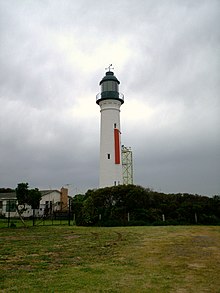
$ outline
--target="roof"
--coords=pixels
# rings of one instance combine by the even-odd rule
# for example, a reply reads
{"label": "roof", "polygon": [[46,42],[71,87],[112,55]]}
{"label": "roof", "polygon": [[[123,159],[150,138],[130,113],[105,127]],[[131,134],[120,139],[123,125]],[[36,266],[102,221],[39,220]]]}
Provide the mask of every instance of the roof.
{"label": "roof", "polygon": [[[11,192],[7,193],[0,193],[0,200],[6,200],[13,199],[17,199],[16,196],[16,192]],[[60,194],[60,191],[58,190],[40,190],[42,196],[52,193],[52,192],[56,192]]]}
{"label": "roof", "polygon": [[11,192],[9,193],[0,193],[0,200],[5,200],[16,199],[16,193],[15,192]]}
{"label": "roof", "polygon": [[107,73],[106,71],[106,74],[102,79],[100,82],[100,86],[104,81],[110,80],[115,81],[119,84],[120,84],[120,81],[115,77],[113,72],[112,71],[108,71]]}
{"label": "roof", "polygon": [[58,190],[40,190],[42,196],[49,194],[53,192],[56,192],[60,194],[61,192]]}

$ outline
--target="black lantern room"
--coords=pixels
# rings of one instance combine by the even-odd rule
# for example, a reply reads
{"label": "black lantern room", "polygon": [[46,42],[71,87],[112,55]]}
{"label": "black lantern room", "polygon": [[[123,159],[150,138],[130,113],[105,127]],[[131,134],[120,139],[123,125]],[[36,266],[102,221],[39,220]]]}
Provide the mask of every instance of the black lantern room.
{"label": "black lantern room", "polygon": [[101,87],[101,94],[98,94],[97,97],[96,102],[98,105],[100,101],[109,99],[118,100],[123,104],[124,102],[123,94],[119,93],[119,87],[120,81],[115,77],[113,72],[111,71],[107,71],[106,74],[99,83]]}

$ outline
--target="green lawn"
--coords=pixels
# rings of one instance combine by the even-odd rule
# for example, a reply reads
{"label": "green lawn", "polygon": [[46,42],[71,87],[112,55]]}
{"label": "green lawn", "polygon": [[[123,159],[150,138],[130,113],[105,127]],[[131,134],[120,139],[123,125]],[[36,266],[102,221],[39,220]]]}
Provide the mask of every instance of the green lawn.
{"label": "green lawn", "polygon": [[1,241],[0,246],[1,262],[0,285],[0,292],[133,292],[164,292],[168,293],[173,292],[183,293],[188,292],[220,292],[220,227],[208,226],[180,226],[146,227],[96,228],[90,228],[71,226],[40,226],[42,227],[19,228],[10,229],[6,228],[0,229]]}

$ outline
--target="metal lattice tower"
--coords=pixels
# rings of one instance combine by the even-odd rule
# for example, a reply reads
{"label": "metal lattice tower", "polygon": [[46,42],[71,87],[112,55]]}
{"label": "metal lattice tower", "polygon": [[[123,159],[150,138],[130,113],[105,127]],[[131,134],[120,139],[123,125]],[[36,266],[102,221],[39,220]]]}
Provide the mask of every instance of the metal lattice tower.
{"label": "metal lattice tower", "polygon": [[132,151],[130,147],[129,148],[122,145],[122,164],[123,180],[123,184],[127,185],[129,184],[133,184],[133,164]]}

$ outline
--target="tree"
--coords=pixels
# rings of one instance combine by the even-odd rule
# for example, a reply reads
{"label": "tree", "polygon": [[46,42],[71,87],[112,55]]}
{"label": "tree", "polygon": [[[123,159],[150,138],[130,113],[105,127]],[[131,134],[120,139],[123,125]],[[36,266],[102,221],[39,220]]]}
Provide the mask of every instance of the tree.
{"label": "tree", "polygon": [[32,207],[33,211],[33,227],[35,224],[35,209],[38,209],[39,208],[39,204],[42,196],[41,195],[40,191],[36,188],[34,189],[32,189],[28,191],[28,204]]}
{"label": "tree", "polygon": [[28,200],[28,183],[20,183],[17,185],[16,192],[16,196],[18,201],[18,205],[23,205],[23,208],[25,208],[25,204],[27,204]]}
{"label": "tree", "polygon": [[72,200],[71,198],[71,209],[74,215],[75,220],[77,225],[81,225],[85,222],[83,222],[82,213],[82,209],[84,200],[88,197],[87,196],[83,194],[76,194]]}
{"label": "tree", "polygon": [[136,225],[143,224],[148,225],[191,224],[220,224],[220,196],[209,197],[184,193],[172,194],[166,194],[154,191],[149,188],[144,188],[140,186],[132,185],[121,185],[115,186],[91,190],[88,190],[84,196],[82,195],[76,201],[75,199],[74,207],[77,218],[76,225],[101,225],[105,226],[116,225]]}
{"label": "tree", "polygon": [[11,193],[15,191],[14,189],[8,188],[0,188],[0,193]]}
{"label": "tree", "polygon": [[[25,205],[30,205],[34,212],[35,210],[35,209],[39,208],[39,204],[42,196],[38,188],[28,190],[28,183],[19,183],[16,189],[16,196],[18,201],[17,210],[20,218],[23,224],[26,226],[26,225],[22,217],[22,214],[26,209]],[[34,221],[33,219],[33,223],[34,225]]]}
{"label": "tree", "polygon": [[38,188],[33,189],[29,190],[28,191],[28,202],[27,202],[32,208],[33,209],[37,209],[39,208],[39,204],[42,197],[40,192]]}

